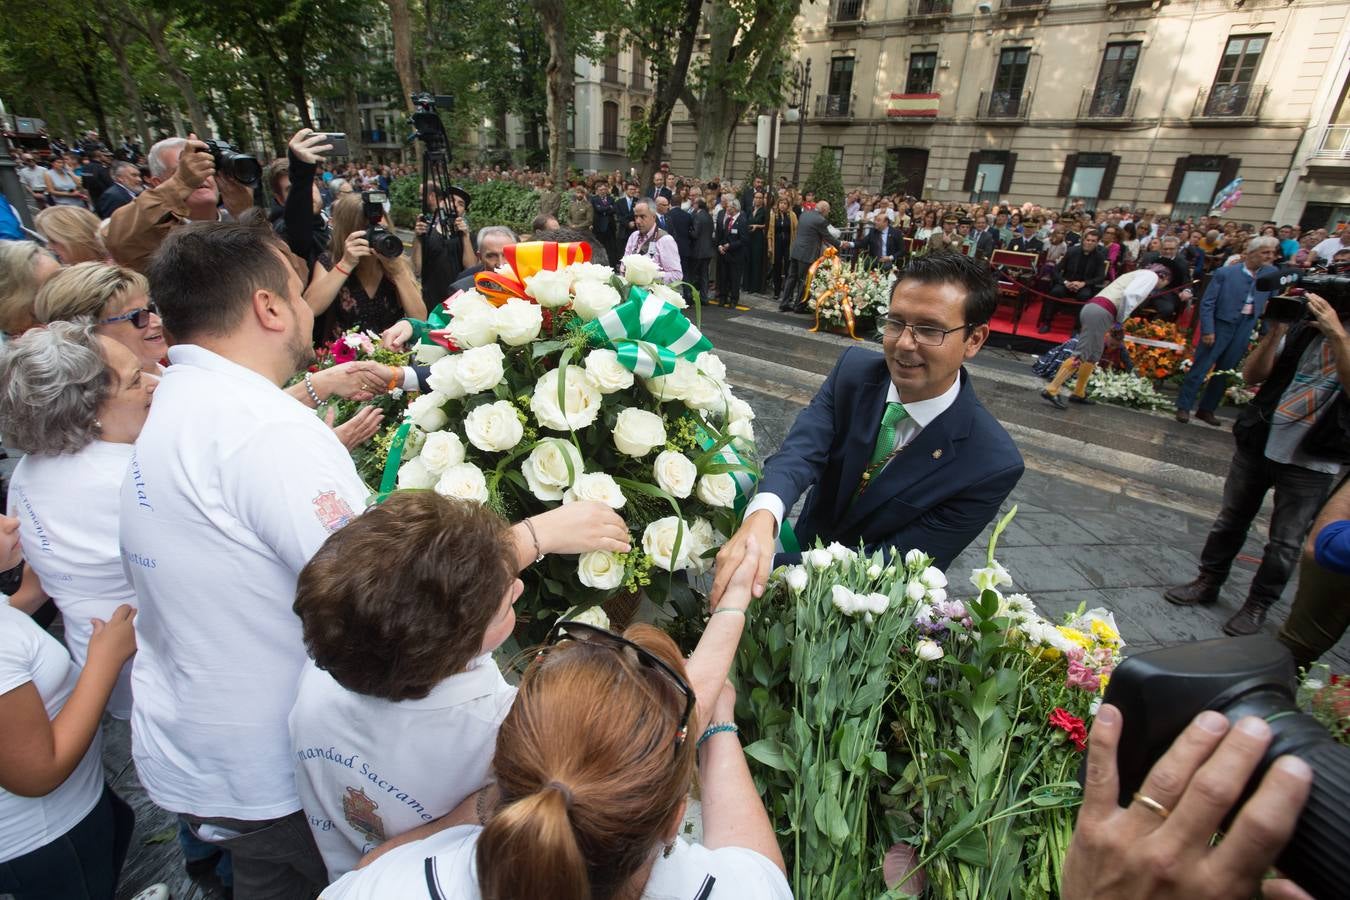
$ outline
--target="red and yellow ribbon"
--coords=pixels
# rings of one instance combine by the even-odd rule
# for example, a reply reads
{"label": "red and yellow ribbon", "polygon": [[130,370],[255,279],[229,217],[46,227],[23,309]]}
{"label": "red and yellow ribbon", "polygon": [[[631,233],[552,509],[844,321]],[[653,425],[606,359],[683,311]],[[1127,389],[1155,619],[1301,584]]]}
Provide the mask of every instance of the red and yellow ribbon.
{"label": "red and yellow ribbon", "polygon": [[558,270],[574,263],[589,262],[592,256],[591,248],[588,243],[529,242],[507,246],[503,251],[504,258],[511,271],[508,275],[495,272],[481,272],[475,276],[476,289],[495,306],[502,306],[510,299],[515,298],[533,301],[525,294],[525,281],[536,272]]}

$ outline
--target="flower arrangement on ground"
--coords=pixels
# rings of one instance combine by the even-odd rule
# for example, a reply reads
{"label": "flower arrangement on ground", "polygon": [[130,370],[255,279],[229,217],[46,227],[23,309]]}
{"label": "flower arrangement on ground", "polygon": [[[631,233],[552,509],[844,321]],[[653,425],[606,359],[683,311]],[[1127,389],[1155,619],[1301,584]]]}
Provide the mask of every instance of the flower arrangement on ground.
{"label": "flower arrangement on ground", "polygon": [[[478,290],[451,297],[432,322],[418,357],[431,361],[428,383],[433,390],[413,402],[390,455],[385,487],[433,489],[443,494],[489,505],[514,521],[575,500],[600,501],[621,512],[631,530],[632,550],[624,555],[598,551],[575,558],[550,558],[526,572],[526,592],[516,609],[523,622],[550,620],[563,609],[593,607],[619,594],[646,593],[659,604],[670,601],[678,614],[693,617],[699,608],[683,573],[702,573],[735,524],[736,508],[754,483],[752,409],[727,386],[725,367],[707,340],[657,286],[621,279],[608,267],[589,263],[589,245],[537,243],[507,247],[505,268],[478,276]],[[640,281],[644,270],[627,259],[629,275]]]}
{"label": "flower arrangement on ground", "polygon": [[836,248],[826,247],[824,254],[808,269],[809,298],[806,305],[817,313],[811,331],[819,331],[822,326],[845,331],[850,337],[858,338],[856,321],[877,315],[878,297],[885,291],[885,298],[882,302],[883,314],[889,303],[889,283],[885,277],[862,261],[846,262],[840,259]]}
{"label": "flower arrangement on ground", "polygon": [[1012,578],[994,558],[995,542],[1012,513],[996,528],[985,565],[971,575],[975,596],[958,600],[961,591],[918,549],[890,560],[834,545],[805,552],[803,565],[779,571],[738,652],[748,757],[779,832],[795,896],[827,898],[927,895],[934,897],[1055,897],[1081,791],[1074,779],[1086,741],[1087,723],[1121,654],[1122,640],[1109,612],[1080,610],[1058,625],[1041,616],[1029,597],[1001,594]]}
{"label": "flower arrangement on ground", "polygon": [[[1185,374],[1183,363],[1188,364],[1193,354],[1186,334],[1174,323],[1156,319],[1130,318],[1123,325],[1128,336],[1141,340],[1130,341],[1130,353],[1138,373],[1144,377],[1160,381]],[[1146,341],[1175,346],[1157,346]]]}
{"label": "flower arrangement on ground", "polygon": [[1099,401],[1138,409],[1153,410],[1169,409],[1175,406],[1175,399],[1158,392],[1153,381],[1134,372],[1125,372],[1099,367],[1092,371],[1088,386],[1088,396]]}

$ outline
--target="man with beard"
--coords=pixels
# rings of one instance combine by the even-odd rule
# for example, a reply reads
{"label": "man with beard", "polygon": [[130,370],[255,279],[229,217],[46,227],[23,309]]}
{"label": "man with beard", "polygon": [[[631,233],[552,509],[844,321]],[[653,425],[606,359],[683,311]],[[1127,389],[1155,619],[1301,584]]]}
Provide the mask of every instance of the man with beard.
{"label": "man with beard", "polygon": [[293,605],[298,574],[325,539],[363,509],[368,494],[345,448],[323,421],[280,389],[311,362],[313,315],[302,295],[302,281],[268,231],[239,223],[196,223],[173,228],[149,266],[150,291],[176,344],[123,485],[120,524],[125,569],[140,601],[141,626],[132,678],[134,694],[132,754],[141,780],[154,803],[178,814],[198,838],[232,851],[236,898],[314,896],[326,883],[326,872],[298,800],[287,723],[306,653]]}

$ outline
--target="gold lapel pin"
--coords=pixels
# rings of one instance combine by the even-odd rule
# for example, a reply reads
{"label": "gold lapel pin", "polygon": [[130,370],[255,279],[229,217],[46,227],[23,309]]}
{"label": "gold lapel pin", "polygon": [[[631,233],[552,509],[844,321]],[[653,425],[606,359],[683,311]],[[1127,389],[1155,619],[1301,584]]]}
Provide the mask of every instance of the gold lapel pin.
{"label": "gold lapel pin", "polygon": [[932,454],[932,459],[936,460],[940,459],[943,454],[942,449],[935,449]]}

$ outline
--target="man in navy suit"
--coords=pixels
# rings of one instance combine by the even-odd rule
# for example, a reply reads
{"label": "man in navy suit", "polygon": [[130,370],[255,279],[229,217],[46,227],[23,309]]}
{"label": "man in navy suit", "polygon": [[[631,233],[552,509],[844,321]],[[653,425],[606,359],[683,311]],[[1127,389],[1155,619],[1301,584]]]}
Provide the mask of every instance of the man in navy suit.
{"label": "man in navy suit", "polygon": [[[1211,369],[1218,371],[1231,370],[1240,363],[1248,348],[1249,338],[1272,292],[1256,290],[1256,279],[1277,271],[1272,264],[1278,248],[1277,238],[1259,237],[1249,241],[1242,264],[1221,267],[1213,274],[1199,305],[1201,337],[1193,363],[1183,382],[1178,395],[1175,417],[1180,422],[1188,422],[1201,387]],[[1227,376],[1218,376],[1210,379],[1195,413],[1196,419],[1214,426],[1222,425],[1214,412],[1221,401],[1227,386]]]}
{"label": "man in navy suit", "polygon": [[[718,554],[717,575],[710,598],[715,607],[735,565],[752,544],[760,562],[753,591],[759,596],[775,560],[775,541],[782,519],[808,487],[812,489],[794,529],[803,548],[818,540],[902,554],[915,547],[934,557],[936,565],[945,569],[994,517],[1023,472],[1023,460],[1009,435],[977,399],[962,365],[984,345],[997,301],[997,284],[985,264],[951,252],[938,251],[910,260],[895,285],[885,325],[882,355],[857,346],[846,349],[809,406],[798,417],[777,453],[766,462],[758,492],[746,509],[743,524]],[[796,562],[800,555],[782,553],[776,562]]]}
{"label": "man in navy suit", "polygon": [[874,218],[874,227],[862,243],[862,250],[885,270],[889,270],[901,252],[903,237],[899,229],[891,226],[889,215],[884,211],[879,211]]}

